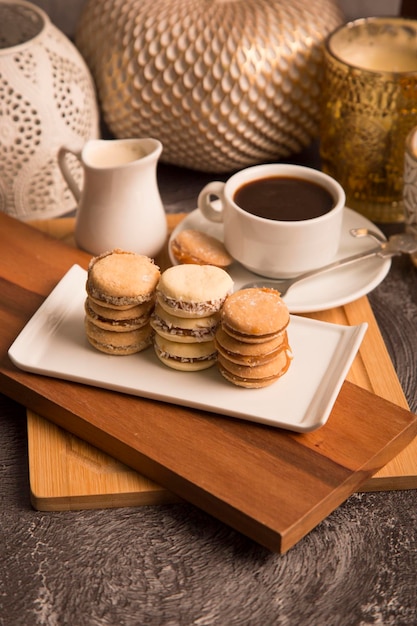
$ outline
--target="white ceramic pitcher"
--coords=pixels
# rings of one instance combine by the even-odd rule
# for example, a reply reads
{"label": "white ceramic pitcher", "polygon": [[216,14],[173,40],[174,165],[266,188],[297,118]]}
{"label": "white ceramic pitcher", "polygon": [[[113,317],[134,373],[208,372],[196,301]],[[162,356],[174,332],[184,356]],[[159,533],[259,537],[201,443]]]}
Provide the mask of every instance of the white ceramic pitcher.
{"label": "white ceramic pitcher", "polygon": [[[156,173],[157,163],[162,150],[162,145],[158,140],[151,138],[139,139],[91,140],[84,145],[82,151],[78,153],[66,147],[59,149],[58,160],[63,175],[78,204],[76,219],[75,234],[76,243],[79,247],[95,255],[117,248],[146,255],[153,258],[163,247],[167,234],[167,220],[158,187]],[[71,173],[67,157],[68,153],[75,155],[82,163],[84,174],[84,184],[81,190]]]}

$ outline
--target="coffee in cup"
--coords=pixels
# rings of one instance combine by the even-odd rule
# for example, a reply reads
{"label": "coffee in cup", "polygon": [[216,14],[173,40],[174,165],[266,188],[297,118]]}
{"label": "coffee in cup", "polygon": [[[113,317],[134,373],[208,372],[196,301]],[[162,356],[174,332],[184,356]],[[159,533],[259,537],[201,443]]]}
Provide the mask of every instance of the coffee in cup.
{"label": "coffee in cup", "polygon": [[312,181],[297,177],[283,176],[272,176],[270,177],[257,179],[246,183],[236,190],[233,197],[234,202],[245,211],[259,217],[279,221],[296,221],[316,218],[330,211],[335,205],[335,200],[333,196],[325,187]]}
{"label": "coffee in cup", "polygon": [[331,177],[313,168],[287,164],[267,164],[247,168],[233,175],[226,183],[213,181],[204,187],[198,197],[198,207],[208,220],[224,223],[224,243],[229,253],[246,268],[257,274],[274,278],[291,276],[330,263],[335,256],[340,242],[345,195],[341,186]]}

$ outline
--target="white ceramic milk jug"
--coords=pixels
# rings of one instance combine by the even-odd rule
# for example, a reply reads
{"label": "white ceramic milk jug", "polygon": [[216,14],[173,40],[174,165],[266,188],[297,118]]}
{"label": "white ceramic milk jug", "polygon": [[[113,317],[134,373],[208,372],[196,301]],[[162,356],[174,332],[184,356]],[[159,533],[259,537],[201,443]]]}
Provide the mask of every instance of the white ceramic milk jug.
{"label": "white ceramic milk jug", "polygon": [[[162,151],[162,145],[158,140],[151,138],[135,139],[91,140],[86,143],[79,154],[66,147],[59,149],[58,160],[63,175],[78,204],[76,219],[75,234],[76,243],[79,247],[95,255],[117,248],[139,253],[153,258],[163,247],[167,234],[167,222],[157,183],[156,171],[158,159]],[[67,157],[68,153],[75,155],[83,166],[84,182],[81,190],[71,173]]]}

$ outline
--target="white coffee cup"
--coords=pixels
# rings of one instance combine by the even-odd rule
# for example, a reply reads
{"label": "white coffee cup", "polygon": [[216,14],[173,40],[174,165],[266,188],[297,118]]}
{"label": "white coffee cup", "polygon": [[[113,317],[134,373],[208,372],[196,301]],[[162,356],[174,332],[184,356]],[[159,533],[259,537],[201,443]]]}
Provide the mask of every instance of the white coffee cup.
{"label": "white coffee cup", "polygon": [[[327,264],[332,261],[336,254],[340,243],[345,195],[343,188],[334,179],[318,170],[307,167],[289,164],[265,164],[244,169],[230,177],[226,182],[212,181],[203,188],[198,197],[198,206],[204,216],[210,221],[223,222],[225,247],[232,256],[245,267],[254,273],[273,278],[292,276]],[[296,220],[280,220],[260,217],[245,210],[236,204],[234,197],[237,190],[247,183],[262,179],[275,177],[294,178],[312,182],[328,191],[333,199],[333,208],[318,217]]]}

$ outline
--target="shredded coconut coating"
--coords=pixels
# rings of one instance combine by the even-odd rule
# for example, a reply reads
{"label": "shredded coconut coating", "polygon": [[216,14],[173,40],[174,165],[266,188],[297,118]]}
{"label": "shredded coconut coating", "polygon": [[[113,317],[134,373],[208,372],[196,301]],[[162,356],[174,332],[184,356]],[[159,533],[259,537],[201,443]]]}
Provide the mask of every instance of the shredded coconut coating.
{"label": "shredded coconut coating", "polygon": [[203,361],[212,361],[216,360],[216,353],[206,355],[191,357],[184,356],[178,355],[174,355],[168,352],[162,350],[157,346],[155,346],[155,351],[156,349],[158,355],[164,359],[167,359],[180,362],[181,363],[191,363]]}
{"label": "shredded coconut coating", "polygon": [[212,301],[207,300],[202,302],[179,300],[167,296],[159,292],[157,297],[159,302],[166,305],[171,310],[174,312],[186,312],[197,316],[202,315],[211,315],[220,310],[226,298],[227,297]]}

